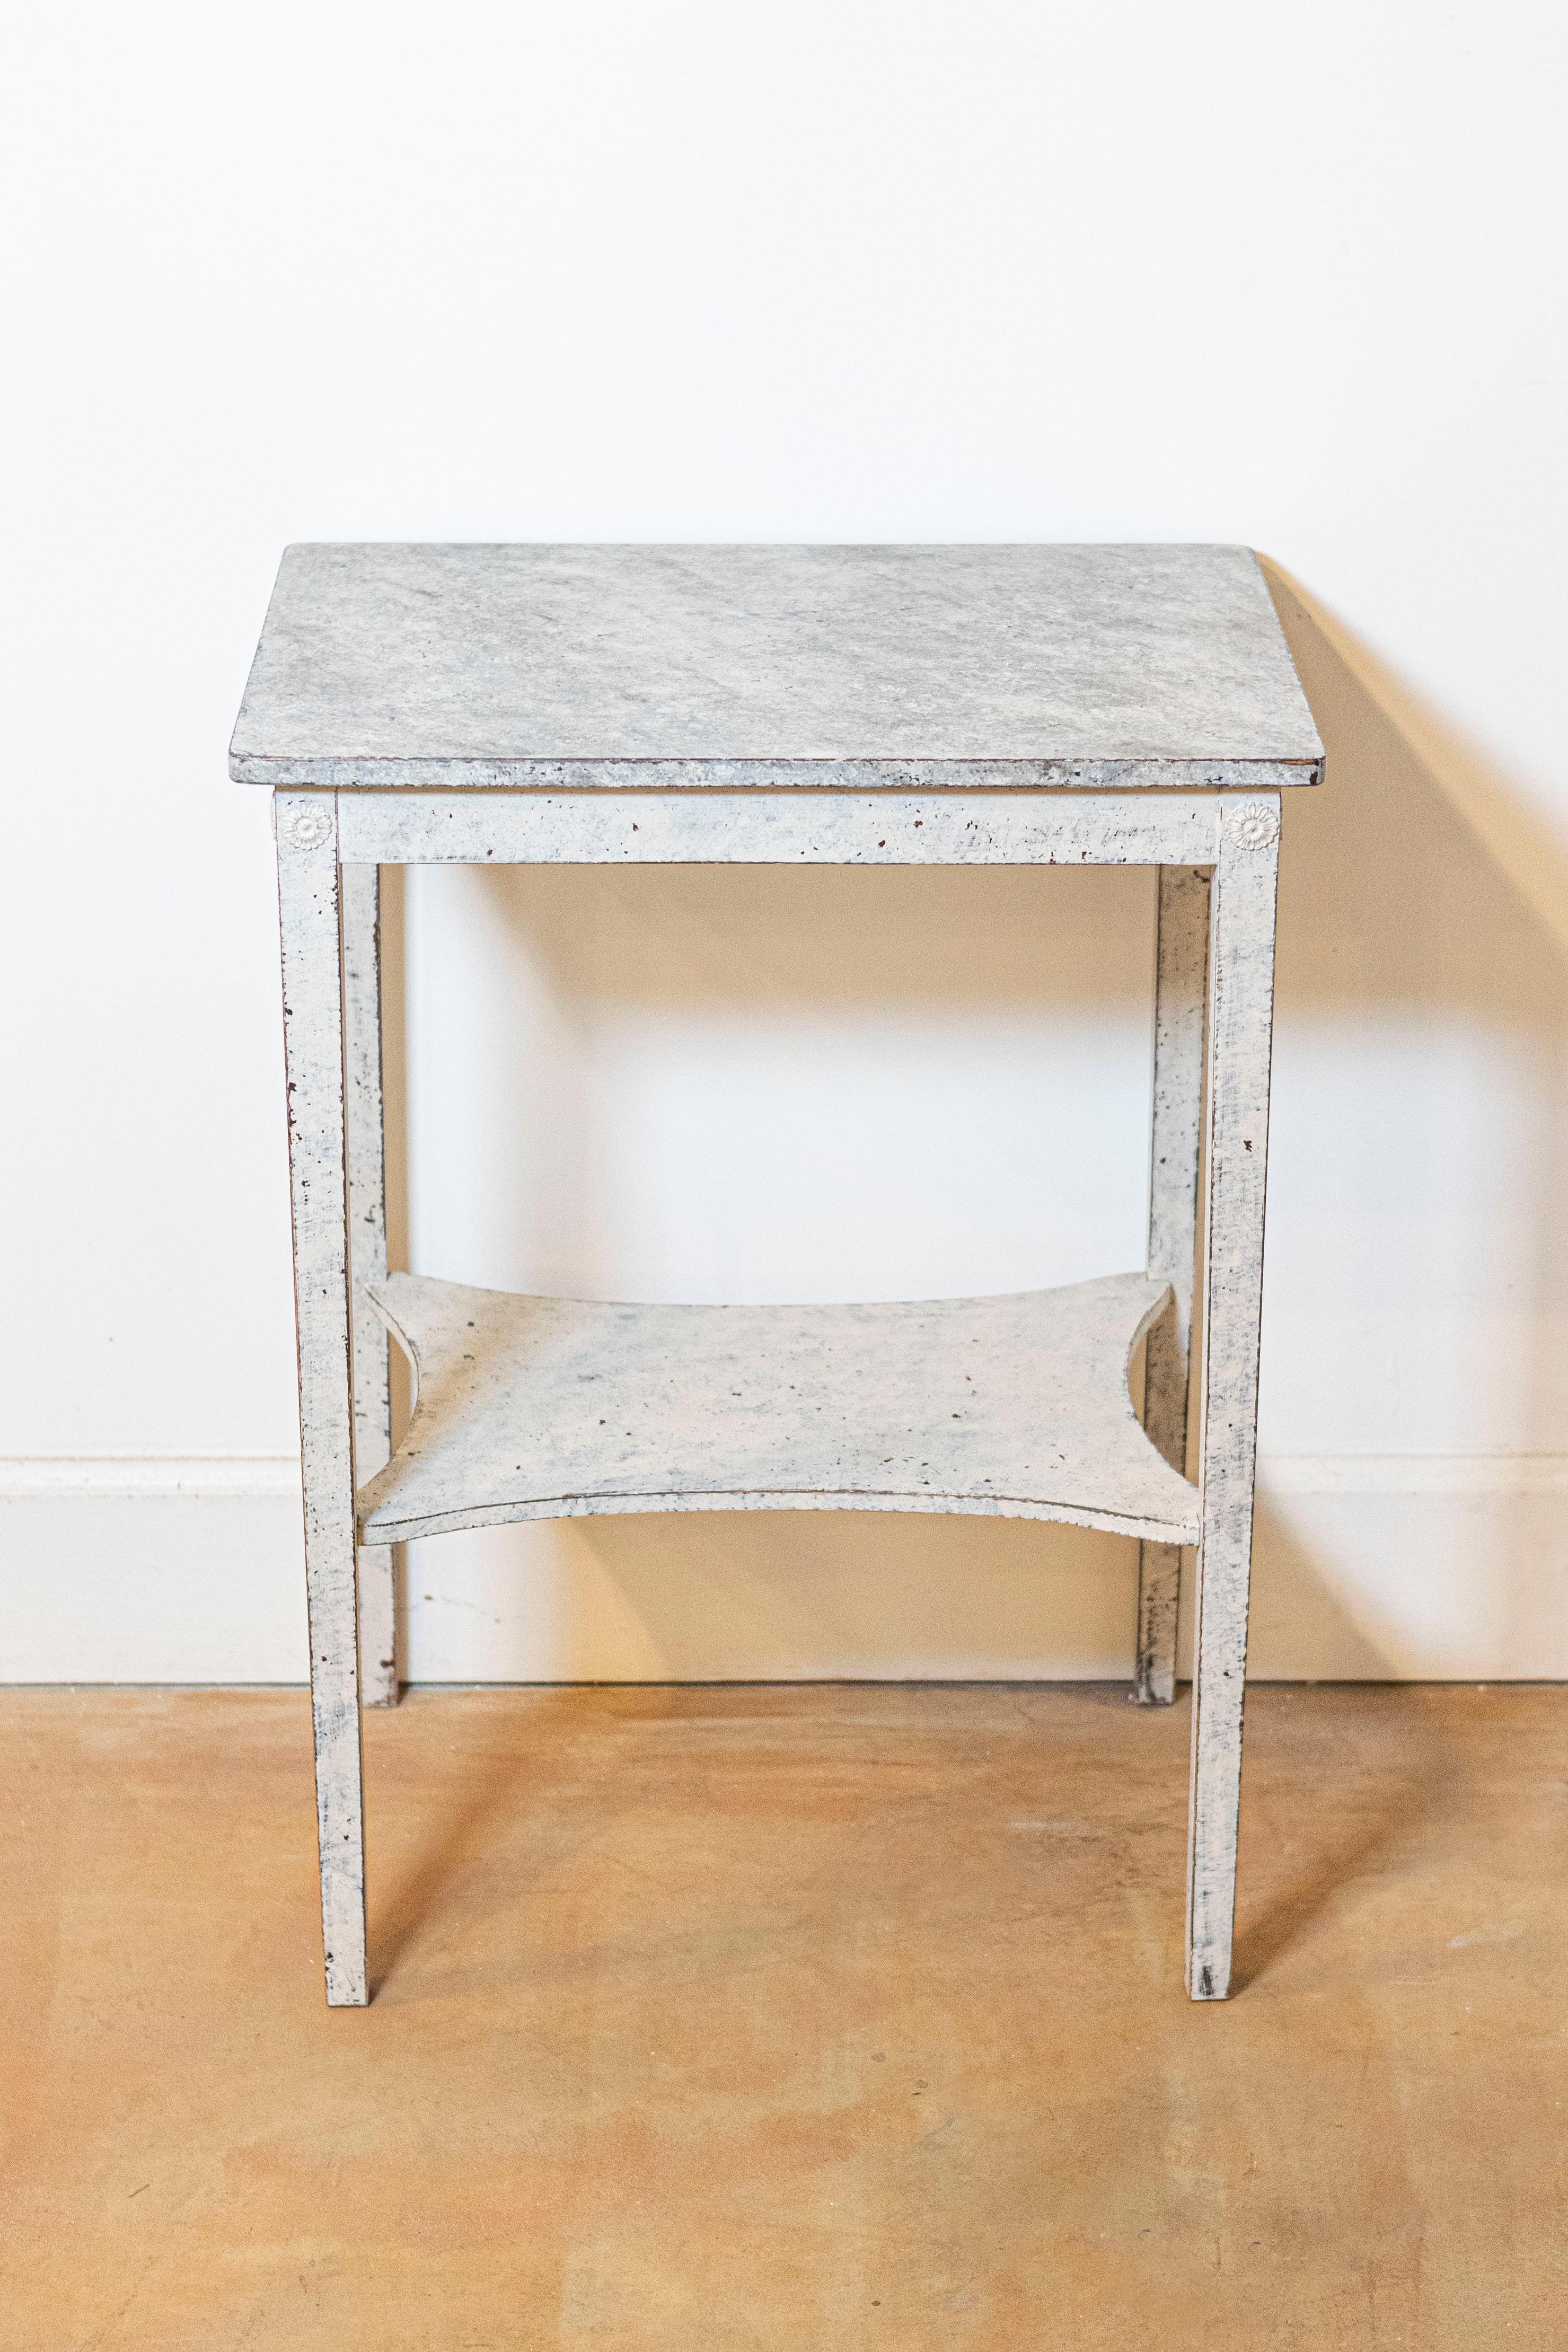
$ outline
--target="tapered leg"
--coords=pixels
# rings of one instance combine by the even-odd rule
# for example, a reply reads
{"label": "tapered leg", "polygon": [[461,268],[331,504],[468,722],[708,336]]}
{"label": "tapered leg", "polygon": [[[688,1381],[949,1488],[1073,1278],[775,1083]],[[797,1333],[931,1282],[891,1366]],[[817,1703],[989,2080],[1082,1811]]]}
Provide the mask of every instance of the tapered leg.
{"label": "tapered leg", "polygon": [[307,1585],[327,2000],[330,2005],[363,2004],[367,1991],[360,1727],[340,891],[334,797],[328,793],[279,793],[276,806],[300,1388]]}
{"label": "tapered leg", "polygon": [[[391,1451],[390,1389],[387,1333],[364,1296],[366,1285],[383,1278],[387,1271],[380,964],[380,874],[374,866],[346,865],[341,868],[345,1022],[346,1113],[356,1477],[362,1484],[385,1465]],[[358,1560],[361,1686],[364,1705],[395,1705],[399,1695],[393,1548],[363,1548]]]}
{"label": "tapered leg", "polygon": [[[1149,1436],[1168,1462],[1186,1475],[1190,1331],[1196,1234],[1209,894],[1207,873],[1188,868],[1163,867],[1159,876],[1148,1272],[1173,1286],[1174,1309],[1150,1330],[1146,1342],[1144,1423]],[[1134,1697],[1141,1704],[1169,1704],[1174,1696],[1181,1550],[1179,1547],[1146,1542],[1141,1546]]]}
{"label": "tapered leg", "polygon": [[1228,1993],[1231,1967],[1252,1524],[1271,1040],[1279,805],[1277,795],[1248,795],[1226,804],[1212,888],[1205,1202],[1205,1305],[1201,1434],[1201,1538],[1198,1555],[1189,1858],[1187,1987],[1194,1999],[1222,1999]]}

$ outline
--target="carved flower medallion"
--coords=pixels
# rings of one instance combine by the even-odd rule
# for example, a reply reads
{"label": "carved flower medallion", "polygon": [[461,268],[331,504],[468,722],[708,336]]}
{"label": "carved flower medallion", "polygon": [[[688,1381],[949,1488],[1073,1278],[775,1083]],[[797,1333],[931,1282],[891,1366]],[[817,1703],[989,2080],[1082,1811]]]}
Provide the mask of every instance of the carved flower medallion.
{"label": "carved flower medallion", "polygon": [[307,804],[295,810],[286,822],[285,830],[287,839],[295,846],[303,849],[316,848],[326,841],[333,828],[331,814],[323,807]]}
{"label": "carved flower medallion", "polygon": [[1247,849],[1261,851],[1273,845],[1279,839],[1280,829],[1279,811],[1273,803],[1263,801],[1251,801],[1234,805],[1229,813],[1231,833],[1239,845]]}

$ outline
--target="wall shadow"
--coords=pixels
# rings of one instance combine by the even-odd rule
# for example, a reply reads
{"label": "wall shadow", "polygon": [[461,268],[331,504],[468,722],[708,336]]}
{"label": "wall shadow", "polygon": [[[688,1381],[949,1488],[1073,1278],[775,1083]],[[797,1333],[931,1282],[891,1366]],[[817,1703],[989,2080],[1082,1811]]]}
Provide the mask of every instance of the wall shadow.
{"label": "wall shadow", "polygon": [[[1144,870],[542,868],[466,869],[457,922],[489,934],[491,967],[552,1047],[538,1067],[489,1062],[518,1098],[510,1127],[489,1129],[524,1159],[548,1133],[550,1152],[569,1171],[594,1157],[579,1134],[593,1105],[568,1066],[584,1038],[628,1018],[688,1038],[720,1037],[742,1083],[748,1038],[789,1037],[874,1061],[881,1042],[913,1063],[927,1031],[952,1063],[973,1034],[1002,1061],[1026,1038],[1110,1038],[1106,1059],[1147,1087],[1154,883]],[[584,1628],[632,1620],[638,1640],[616,1671],[696,1678],[879,1671],[867,1631],[884,1606],[895,1655],[880,1672],[944,1675],[1037,1670],[1050,1635],[1020,1656],[1020,1578],[1063,1595],[1066,1670],[1103,1676],[1131,1643],[1132,1548],[1047,1526],[901,1520],[910,1563],[900,1580],[880,1517],[811,1513],[582,1521],[554,1541],[532,1529],[494,1538],[445,1619],[458,1643],[488,1641],[500,1612],[500,1548],[510,1544],[518,1576],[580,1582],[583,1565],[625,1605],[613,1612],[573,1601]],[[1113,1264],[1003,1266],[995,1278],[951,1279],[952,1266],[995,1217],[995,1188],[981,1167],[965,1192],[917,1135],[885,1200],[846,1186],[826,1130],[784,1206],[795,1227],[839,1235],[839,1271],[879,1221],[918,1236],[922,1215],[943,1227],[950,1270],[934,1281],[911,1246],[898,1278],[909,1286],[797,1288],[800,1268],[769,1268],[763,1205],[753,1276],[761,1297],[919,1295],[1074,1278],[1142,1262],[1142,1104],[1121,1250]],[[556,1171],[491,1218],[464,1278],[500,1282],[527,1256],[530,1216],[558,1230],[550,1286],[626,1296],[595,1255],[583,1188]],[[1124,1633],[1107,1644],[1105,1596],[1085,1591],[1085,1543],[1115,1595]],[[856,1662],[847,1667],[804,1627],[806,1598],[819,1622],[837,1628]],[[567,1626],[547,1672],[580,1673],[583,1644]],[[477,1651],[449,1648],[425,1673],[466,1678]],[[1053,1177],[1044,1152],[1027,1180],[1047,1207]],[[416,1583],[442,1607],[435,1548]],[[738,1626],[751,1607],[752,1654]]]}
{"label": "wall shadow", "polygon": [[[1455,1423],[1462,1423],[1484,1384],[1504,1379],[1491,1418],[1526,1453],[1553,1447],[1568,1392],[1549,1313],[1568,1310],[1568,1191],[1556,1181],[1568,1119],[1568,853],[1510,780],[1426,706],[1297,580],[1269,563],[1269,583],[1329,752],[1328,783],[1288,799],[1279,970],[1280,1074],[1287,1075],[1293,1037],[1310,1032],[1353,1055],[1390,1023],[1459,1022],[1529,1062],[1534,1112],[1510,1169],[1514,1228],[1507,1285],[1542,1302],[1528,1362],[1454,1365]],[[488,921],[543,971],[563,1002],[721,1016],[1039,1016],[1065,1022],[1142,1007],[1149,989],[1152,895],[1147,876],[969,870],[486,869],[471,876]],[[1264,1586],[1296,1588],[1313,1653],[1352,1675],[1396,1673],[1277,1517],[1263,1510],[1258,1529]],[[404,969],[401,877],[388,875],[385,898],[390,1210],[395,1262],[408,1263],[408,1201],[402,1176],[407,1109],[395,1029]],[[677,1658],[686,1646],[679,1622],[662,1622],[654,1554],[643,1561],[635,1521],[577,1531],[647,1627],[652,1650]],[[823,1591],[853,1571],[858,1521],[824,1515],[811,1520],[809,1562],[794,1527],[762,1579],[819,1578]],[[955,1611],[1014,1560],[1017,1533],[969,1521],[949,1557]],[[1389,1182],[1390,1136],[1340,1131],[1331,1139],[1348,1192]],[[711,1587],[726,1520],[689,1532],[696,1581]],[[1276,1140],[1271,1259],[1281,1259],[1290,1184]],[[1312,1377],[1329,1390],[1363,1341],[1359,1332],[1337,1349],[1331,1329]],[[1058,1530],[1030,1528],[1046,1585],[1067,1559]],[[832,1170],[824,1169],[810,1213],[833,1215]],[[1104,1539],[1109,1575],[1125,1583],[1127,1549]],[[769,1533],[747,1522],[744,1537],[754,1564]],[[577,1106],[553,1101],[547,1116],[570,1123]],[[1436,1265],[1429,1287],[1440,1292],[1453,1270]],[[1413,1134],[1403,1147],[1419,1156],[1428,1139]]]}
{"label": "wall shadow", "polygon": [[[1562,1451],[1568,1391],[1562,1342],[1568,1308],[1568,1190],[1560,1180],[1568,1132],[1568,834],[1556,832],[1523,785],[1450,724],[1298,581],[1268,561],[1265,573],[1329,755],[1326,786],[1289,800],[1283,856],[1278,976],[1277,1098],[1298,1039],[1315,1037],[1351,1064],[1386,1039],[1443,1056],[1458,1116],[1443,1118],[1428,1076],[1425,1098],[1398,1102],[1399,1069],[1391,1066],[1388,1107],[1332,1136],[1342,1194],[1384,1202],[1405,1314],[1442,1318],[1466,1293],[1483,1341],[1443,1366],[1448,1394],[1426,1413],[1457,1432],[1452,1438],[1417,1428],[1406,1447],[1363,1437],[1342,1450],[1531,1454]],[[1450,1192],[1475,1193],[1468,1223],[1457,1213],[1425,1248],[1415,1220],[1429,1164],[1447,1160]],[[1271,1258],[1277,1206],[1289,1213],[1291,1173],[1270,1153]],[[1402,1221],[1394,1196],[1403,1176],[1412,1177],[1410,1218]],[[1326,1346],[1321,1378],[1333,1381],[1346,1351]],[[1484,1070],[1497,1073],[1497,1103],[1484,1099]]]}
{"label": "wall shadow", "polygon": [[1073,1013],[1142,1005],[1151,982],[1152,893],[1148,873],[1137,869],[689,866],[477,868],[493,920],[512,929],[564,993],[585,1004],[626,1003],[686,1013],[972,1011],[989,1008]]}
{"label": "wall shadow", "polygon": [[[1568,848],[1514,782],[1422,700],[1300,583],[1268,564],[1270,587],[1329,753],[1326,786],[1288,799],[1278,984],[1280,1067],[1309,1032],[1350,1060],[1390,1026],[1458,1023],[1525,1066],[1531,1105],[1510,1159],[1510,1285],[1535,1301],[1526,1361],[1453,1364],[1456,1425],[1479,1401],[1464,1385],[1503,1381],[1489,1425],[1515,1433],[1519,1453],[1560,1448],[1564,1373],[1550,1318],[1568,1309],[1568,1189],[1560,1181],[1568,1111]],[[474,877],[487,919],[545,971],[563,1001],[688,1014],[1041,1015],[1066,1022],[1147,1004],[1153,896],[1147,876],[1005,872],[642,868],[484,870]],[[805,1514],[580,1523],[571,1533],[672,1679],[820,1675],[825,1656],[799,1638],[809,1616],[873,1675],[878,1611],[888,1612],[883,1672],[904,1676],[1018,1673],[1017,1613],[1038,1605],[1044,1647],[1052,1601],[1082,1586],[1086,1547],[1095,1554],[1131,1637],[1131,1548],[1070,1530],[1009,1523],[932,1523]],[[1354,1806],[1313,1810],[1286,1878],[1242,1924],[1238,1973],[1253,1981],[1302,1934],[1349,1875],[1373,1867],[1441,1800],[1442,1763],[1414,1715],[1411,1742]],[[1384,1680],[1402,1668],[1266,1493],[1259,1499],[1254,1612],[1273,1649],[1337,1678]],[[389,1206],[394,1264],[408,1264],[407,1104],[401,1012],[406,978],[402,877],[388,875],[384,898]],[[1347,1191],[1389,1181],[1388,1154],[1432,1148],[1420,1133],[1353,1135],[1342,1126],[1331,1137]],[[417,1864],[386,1908],[381,1946],[389,1960],[458,1853]],[[989,1645],[964,1612],[1007,1591],[1009,1639]],[[1328,1328],[1314,1377],[1334,1384],[1362,1337]],[[1105,1673],[1103,1608],[1080,1611],[1084,1673]],[[1290,1213],[1276,1144],[1275,1217]],[[813,1213],[832,1213],[831,1175],[826,1171]],[[1426,1278],[1440,1297],[1456,1270],[1436,1264]],[[879,1559],[866,1576],[868,1526]]]}
{"label": "wall shadow", "polygon": [[[1287,1679],[1380,1682],[1398,1678],[1393,1659],[1374,1630],[1351,1612],[1338,1586],[1268,1492],[1265,1471],[1256,1494],[1248,1652],[1248,1679],[1256,1679],[1261,1653],[1271,1679]],[[1186,1638],[1191,1642],[1190,1574],[1184,1594]],[[1289,1651],[1288,1676],[1271,1670],[1281,1651]]]}
{"label": "wall shadow", "polygon": [[[1384,780],[1382,807],[1343,814],[1345,845],[1374,852],[1398,842],[1412,817],[1463,827],[1463,836],[1487,853],[1476,877],[1484,892],[1504,883],[1561,953],[1568,955],[1568,834],[1552,820],[1525,782],[1440,712],[1287,569],[1265,556],[1261,562],[1276,609],[1331,757],[1331,782],[1339,796],[1376,772]],[[1447,960],[1441,955],[1424,959],[1419,968],[1426,978]],[[1405,926],[1397,924],[1396,937],[1408,940]]]}

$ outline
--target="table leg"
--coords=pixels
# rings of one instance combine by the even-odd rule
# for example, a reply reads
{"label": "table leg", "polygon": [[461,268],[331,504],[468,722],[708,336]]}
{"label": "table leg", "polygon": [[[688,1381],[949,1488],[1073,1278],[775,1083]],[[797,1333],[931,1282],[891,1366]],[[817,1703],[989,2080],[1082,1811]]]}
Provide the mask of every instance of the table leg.
{"label": "table leg", "polygon": [[282,793],[275,798],[300,1385],[305,1549],[327,2000],[332,2006],[367,2001],[347,1211],[342,940],[335,803],[331,794]]}
{"label": "table leg", "polygon": [[[345,1029],[346,1114],[356,1477],[362,1484],[384,1466],[392,1451],[388,1334],[363,1295],[367,1284],[384,1278],[387,1268],[382,1048],[379,867],[347,864],[341,868]],[[398,1701],[394,1549],[378,1545],[362,1549],[358,1560],[361,1686],[364,1705],[391,1706]]]}
{"label": "table leg", "polygon": [[[1168,1462],[1186,1475],[1190,1332],[1195,1249],[1202,1104],[1209,882],[1203,870],[1166,866],[1159,871],[1154,1045],[1147,1270],[1151,1276],[1172,1283],[1175,1307],[1151,1330],[1146,1340],[1144,1422],[1148,1435]],[[1141,1547],[1134,1696],[1140,1704],[1169,1704],[1174,1696],[1181,1551],[1177,1546],[1144,1542]]]}
{"label": "table leg", "polygon": [[1187,1924],[1187,1988],[1194,2000],[1222,1999],[1228,1993],[1231,1969],[1252,1527],[1271,1038],[1279,803],[1277,795],[1249,795],[1226,803],[1212,888],[1206,1137],[1205,1333],[1201,1433],[1201,1530],[1197,1572]]}

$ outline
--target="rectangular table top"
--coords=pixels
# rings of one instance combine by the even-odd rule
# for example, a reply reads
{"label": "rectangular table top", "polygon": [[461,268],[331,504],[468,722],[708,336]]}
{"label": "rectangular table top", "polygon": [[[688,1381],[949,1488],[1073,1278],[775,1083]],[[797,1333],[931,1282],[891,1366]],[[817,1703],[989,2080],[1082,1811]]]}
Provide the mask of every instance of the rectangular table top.
{"label": "rectangular table top", "polygon": [[318,543],[286,550],[230,750],[234,778],[266,785],[811,786],[1268,786],[1318,782],[1323,751],[1255,555],[1244,547],[1173,545],[768,546]]}

